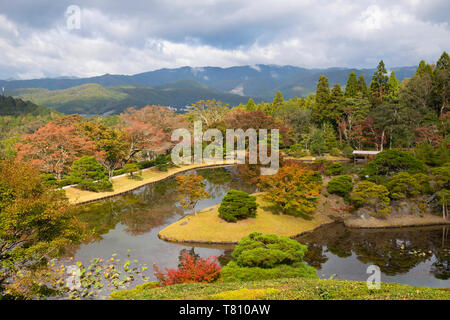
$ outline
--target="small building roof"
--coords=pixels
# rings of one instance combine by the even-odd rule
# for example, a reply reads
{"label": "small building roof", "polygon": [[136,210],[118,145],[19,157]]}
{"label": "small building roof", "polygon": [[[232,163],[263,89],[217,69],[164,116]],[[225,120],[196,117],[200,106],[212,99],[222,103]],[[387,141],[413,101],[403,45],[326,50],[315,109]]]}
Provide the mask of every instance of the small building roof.
{"label": "small building roof", "polygon": [[370,151],[358,150],[354,150],[353,153],[353,155],[375,155],[381,152],[379,151]]}

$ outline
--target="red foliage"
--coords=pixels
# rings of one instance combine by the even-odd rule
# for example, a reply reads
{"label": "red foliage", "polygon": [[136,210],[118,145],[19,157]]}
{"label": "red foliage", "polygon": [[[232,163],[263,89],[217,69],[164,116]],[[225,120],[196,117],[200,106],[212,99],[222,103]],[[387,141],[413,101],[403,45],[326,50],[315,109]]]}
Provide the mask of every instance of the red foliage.
{"label": "red foliage", "polygon": [[276,119],[260,110],[252,111],[248,111],[239,109],[231,112],[226,116],[225,122],[229,128],[240,129],[246,130],[250,128],[257,130],[260,129],[278,129],[282,139],[285,145],[291,145],[290,132],[289,134],[290,129],[281,122],[280,120]]}
{"label": "red foliage", "polygon": [[426,142],[435,147],[440,143],[443,137],[439,134],[439,130],[438,129],[435,125],[430,125],[432,126],[427,126],[418,128],[414,131],[416,131],[416,139],[415,139],[417,143],[422,143]]}
{"label": "red foliage", "polygon": [[217,257],[209,257],[208,259],[200,258],[196,260],[194,256],[184,253],[182,253],[181,266],[177,269],[166,269],[167,274],[164,274],[154,263],[153,267],[155,271],[155,275],[163,286],[176,284],[189,283],[210,283],[218,279],[222,267],[217,262]]}
{"label": "red foliage", "polygon": [[[80,134],[74,125],[68,124],[61,120],[50,122],[33,133],[24,135],[22,141],[16,144],[17,158],[24,161],[29,161],[43,172],[53,173],[60,179],[64,171],[68,170],[72,162],[83,155],[94,155],[99,158],[104,155],[97,152],[95,147],[94,142],[85,137]],[[68,118],[66,116],[63,120]]]}
{"label": "red foliage", "polygon": [[187,127],[181,116],[177,116],[172,110],[162,106],[147,106],[141,109],[130,108],[120,115],[121,120],[125,123],[124,129],[126,133],[126,137],[130,145],[130,149],[128,157],[129,159],[137,152],[145,150],[152,152],[163,152],[169,149],[174,144],[171,140],[172,131],[177,128]]}

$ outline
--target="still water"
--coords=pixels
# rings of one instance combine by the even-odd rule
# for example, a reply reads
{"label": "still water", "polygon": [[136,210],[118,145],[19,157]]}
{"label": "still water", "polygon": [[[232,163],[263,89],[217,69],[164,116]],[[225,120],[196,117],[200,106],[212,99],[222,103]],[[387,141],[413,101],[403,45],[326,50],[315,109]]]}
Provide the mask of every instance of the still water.
{"label": "still water", "polygon": [[[395,282],[427,287],[450,287],[450,243],[448,227],[378,230],[374,231],[347,229],[341,224],[338,223],[324,226],[313,232],[296,239],[309,247],[305,261],[316,268],[320,278],[329,279],[366,280],[368,276],[366,272],[368,265],[375,264],[380,267],[382,274],[381,280],[385,282]],[[177,268],[179,255],[182,251],[194,248],[195,253],[203,257],[218,256],[220,263],[225,264],[231,259],[232,246],[183,245],[166,242],[159,239],[157,235],[159,231],[192,211],[180,207],[175,178],[147,186],[126,194],[80,207],[80,217],[89,225],[90,235],[85,243],[69,250],[69,255],[85,263],[95,257],[108,258],[114,253],[124,261],[128,253],[134,259],[151,267],[154,263],[161,268]],[[244,172],[237,167],[195,170],[205,178],[206,188],[210,195],[209,199],[197,203],[197,210],[220,203],[228,190],[235,189],[251,192],[256,191],[256,186],[248,177],[248,171]]]}

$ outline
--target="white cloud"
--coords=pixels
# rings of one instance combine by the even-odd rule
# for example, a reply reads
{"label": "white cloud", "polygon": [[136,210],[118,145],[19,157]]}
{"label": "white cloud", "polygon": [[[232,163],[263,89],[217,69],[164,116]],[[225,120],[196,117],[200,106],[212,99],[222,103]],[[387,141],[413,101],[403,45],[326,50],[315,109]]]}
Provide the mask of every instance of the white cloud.
{"label": "white cloud", "polygon": [[442,18],[442,11],[448,8],[445,1],[400,0],[393,3],[387,0],[376,1],[366,0],[356,2],[348,0],[328,1],[299,1],[289,0],[265,3],[258,1],[205,1],[195,0],[187,2],[179,0],[168,3],[157,1],[151,5],[138,1],[121,5],[115,4],[107,7],[96,6],[96,1],[80,2],[82,9],[81,30],[66,30],[63,12],[44,28],[33,27],[25,23],[27,17],[12,19],[6,14],[0,15],[0,78],[30,78],[61,75],[72,76],[92,76],[106,73],[132,74],[162,68],[178,67],[188,65],[192,67],[250,65],[258,71],[257,64],[288,64],[311,68],[336,66],[353,67],[374,67],[380,59],[384,59],[388,67],[417,64],[420,59],[434,62],[444,50],[448,50],[450,35],[448,20],[449,12]]}

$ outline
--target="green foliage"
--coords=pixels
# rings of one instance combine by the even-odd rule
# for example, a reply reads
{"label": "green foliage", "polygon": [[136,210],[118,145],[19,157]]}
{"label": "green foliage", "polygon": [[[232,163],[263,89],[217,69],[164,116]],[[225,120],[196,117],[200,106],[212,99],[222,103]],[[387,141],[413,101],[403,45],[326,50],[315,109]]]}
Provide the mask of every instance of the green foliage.
{"label": "green foliage", "polygon": [[344,171],[344,167],[342,163],[340,162],[335,162],[331,164],[330,164],[327,169],[326,171],[326,175],[330,176],[334,176],[341,175]]}
{"label": "green foliage", "polygon": [[382,185],[378,185],[372,182],[368,181],[360,181],[355,187],[353,191],[350,195],[352,201],[356,207],[360,207],[367,206],[375,210],[375,216],[382,218],[386,217],[390,211],[390,206],[389,191],[386,187]]}
{"label": "green foliage", "polygon": [[[333,300],[429,300],[450,300],[450,291],[437,288],[415,287],[402,284],[381,282],[381,290],[368,289],[366,281],[355,281],[301,278],[291,278],[260,280],[245,282],[214,283],[209,285],[194,283],[156,288],[149,284],[147,289],[144,285],[132,290],[114,293],[110,299],[131,300],[167,300],[212,299],[220,297],[230,300],[237,299],[245,294],[252,294],[256,299],[269,300],[320,300],[326,298]],[[275,294],[267,294],[267,290],[274,290],[273,287],[280,290]],[[258,291],[263,294],[255,295]]]}
{"label": "green foliage", "polygon": [[309,147],[309,149],[312,155],[321,155],[325,154],[328,150],[327,145],[327,140],[326,142],[324,131],[320,129],[316,128],[312,131],[311,139]]}
{"label": "green foliage", "polygon": [[35,168],[28,164],[12,161],[1,161],[0,166],[0,293],[6,286],[12,295],[19,295],[26,298],[45,293],[45,286],[37,279],[37,275],[45,273],[48,260],[60,257],[68,246],[77,244],[83,239],[83,228],[76,218],[73,210],[67,201],[63,192],[54,190],[45,186]]}
{"label": "green foliage", "polygon": [[330,180],[327,186],[327,189],[329,193],[338,195],[345,199],[347,201],[349,201],[350,197],[350,193],[352,192],[354,186],[351,177],[346,175],[342,175],[342,176],[335,177]]}
{"label": "green foliage", "polygon": [[222,270],[222,278],[224,282],[275,278],[286,277],[317,277],[315,269],[304,264],[302,260],[307,249],[307,247],[287,237],[280,237],[269,234],[265,235],[256,232],[242,238],[232,253],[233,260],[228,263]]}
{"label": "green foliage", "polygon": [[437,189],[449,188],[450,186],[450,163],[446,163],[444,166],[436,168],[431,169],[432,175],[434,176],[434,180],[436,184]]}
{"label": "green foliage", "polygon": [[243,219],[256,217],[256,210],[257,208],[256,197],[252,196],[245,192],[233,189],[228,191],[227,195],[224,197],[218,210],[219,212],[219,217],[228,222],[235,222]]}
{"label": "green foliage", "polygon": [[392,176],[392,175],[402,171],[405,171],[412,174],[417,173],[424,172],[425,168],[424,164],[419,160],[408,154],[404,152],[396,150],[385,150],[376,155],[376,157],[372,161],[367,164],[366,169],[362,172],[362,176],[368,175],[370,180],[378,178],[375,176]]}
{"label": "green foliage", "polygon": [[447,142],[444,140],[435,148],[427,142],[421,143],[416,145],[413,152],[415,157],[426,164],[430,166],[440,166],[450,161],[450,150],[447,146]]}
{"label": "green foliage", "polygon": [[390,193],[390,197],[397,200],[402,199],[413,197],[420,193],[421,187],[417,180],[412,175],[407,172],[400,172],[393,177],[387,184],[387,187]]}
{"label": "green foliage", "polygon": [[138,164],[134,163],[127,163],[129,164],[125,164],[123,168],[124,172],[129,174],[129,177],[132,179],[136,177],[136,176],[135,172],[139,172],[137,174],[137,176],[141,175],[140,168],[140,167]]}
{"label": "green foliage", "polygon": [[317,278],[317,273],[315,269],[302,262],[291,265],[281,265],[273,268],[247,267],[241,267],[234,261],[230,261],[222,270],[221,275],[223,282],[233,282],[254,281],[285,278]]}
{"label": "green foliage", "polygon": [[[136,259],[132,261],[128,259],[123,262],[117,258],[117,254],[113,254],[110,259],[93,258],[86,265],[79,261],[75,264],[79,271],[79,288],[68,281],[67,277],[69,269],[68,266],[53,264],[52,268],[54,273],[60,276],[57,282],[52,284],[61,294],[65,294],[70,299],[76,300],[90,298],[99,299],[107,294],[109,290],[122,290],[126,289],[137,280],[146,281],[149,279],[144,272],[149,269],[144,265],[140,265]],[[148,283],[142,288],[150,288],[153,283]],[[128,258],[131,256],[128,253]],[[74,272],[72,268],[70,271]]]}
{"label": "green foliage", "polygon": [[73,162],[68,179],[72,184],[77,184],[77,188],[98,192],[101,191],[112,190],[112,183],[108,180],[108,176],[105,170],[101,164],[92,156],[83,156]]}
{"label": "green foliage", "polygon": [[223,92],[219,92],[197,82],[188,80],[182,80],[177,82],[168,84],[156,88],[154,87],[131,85],[115,86],[114,84],[110,86],[106,86],[94,83],[89,83],[65,89],[54,90],[50,90],[42,88],[36,89],[24,89],[12,90],[11,94],[25,100],[29,100],[38,104],[47,106],[64,113],[68,114],[72,114],[76,113],[81,114],[100,114],[112,111],[119,113],[131,106],[135,106],[141,108],[149,104],[168,106],[182,106],[191,104],[196,101],[203,99],[207,100],[215,98],[229,104],[236,105],[246,102],[248,98],[239,95]]}
{"label": "green foliage", "polygon": [[358,89],[358,81],[354,72],[351,72],[348,79],[347,84],[345,88],[345,95],[348,97],[354,97],[357,95]]}

